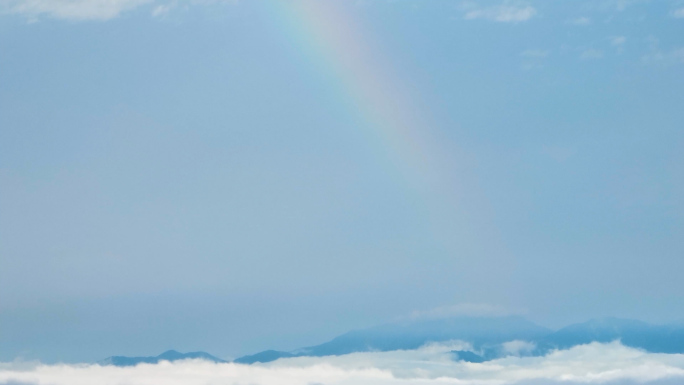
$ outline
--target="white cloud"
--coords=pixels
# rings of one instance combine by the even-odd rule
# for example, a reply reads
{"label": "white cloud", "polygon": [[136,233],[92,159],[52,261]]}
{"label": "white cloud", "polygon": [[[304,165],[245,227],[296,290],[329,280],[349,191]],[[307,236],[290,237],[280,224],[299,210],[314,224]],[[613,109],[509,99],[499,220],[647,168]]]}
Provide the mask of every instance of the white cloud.
{"label": "white cloud", "polygon": [[627,382],[646,383],[670,379],[673,383],[684,381],[684,355],[651,354],[638,350],[625,347],[616,342],[609,344],[590,344],[552,353],[545,357],[509,357],[480,364],[453,361],[450,351],[458,345],[431,345],[417,350],[352,354],[332,357],[307,357],[283,359],[271,363],[254,365],[222,364],[191,360],[173,363],[164,362],[157,365],[142,364],[135,367],[122,368],[93,365],[34,365],[29,367],[18,365],[0,365],[0,383],[27,383],[39,385],[154,385],[219,385],[238,384],[289,385],[312,384],[341,385],[363,384],[370,385],[446,384],[475,385],[497,385],[530,383],[541,384],[615,384]]}
{"label": "white cloud", "polygon": [[499,5],[482,8],[473,3],[466,3],[463,8],[465,12],[464,18],[469,20],[476,19],[482,19],[500,22],[505,22],[514,23],[527,21],[536,15],[537,13],[536,9],[530,5],[505,2],[505,3]]}
{"label": "white cloud", "polygon": [[684,8],[680,8],[678,9],[677,9],[672,12],[672,16],[676,18],[684,18]]}
{"label": "white cloud", "polygon": [[44,15],[55,18],[73,20],[106,20],[114,18],[118,16],[123,12],[131,10],[155,0],[0,0],[0,12],[22,14],[30,18],[33,18]]}
{"label": "white cloud", "polygon": [[518,340],[514,340],[516,341],[512,341],[504,343],[502,345],[504,352],[509,354],[518,356],[521,355],[530,354],[536,348],[536,344],[531,342],[524,341]]}

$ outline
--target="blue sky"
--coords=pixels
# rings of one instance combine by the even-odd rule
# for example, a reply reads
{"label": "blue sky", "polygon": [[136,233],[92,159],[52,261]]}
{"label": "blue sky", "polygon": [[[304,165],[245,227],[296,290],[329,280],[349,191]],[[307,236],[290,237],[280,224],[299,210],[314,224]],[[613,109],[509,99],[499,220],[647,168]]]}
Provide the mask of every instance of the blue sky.
{"label": "blue sky", "polygon": [[347,83],[326,65],[343,57],[320,57],[287,28],[280,13],[267,1],[88,1],[0,0],[0,359],[95,360],[114,354],[157,354],[165,349],[206,350],[225,358],[269,348],[288,349],[319,342],[344,331],[439,307],[466,304],[504,309],[552,327],[597,316],[614,315],[660,322],[683,320],[684,220],[684,1],[332,1],[358,23],[352,33],[381,60],[374,64],[406,95],[391,95],[426,124],[414,132],[430,134],[430,163],[413,166],[378,138],[374,125],[357,112],[360,108],[339,95]]}

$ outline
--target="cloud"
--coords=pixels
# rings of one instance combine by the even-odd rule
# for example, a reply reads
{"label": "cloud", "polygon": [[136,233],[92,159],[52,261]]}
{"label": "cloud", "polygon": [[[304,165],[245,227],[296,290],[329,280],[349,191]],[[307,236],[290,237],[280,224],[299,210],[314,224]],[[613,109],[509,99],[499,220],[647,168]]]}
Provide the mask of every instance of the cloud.
{"label": "cloud", "polygon": [[[592,1],[586,1],[581,4],[580,7],[584,12],[599,12],[612,14],[616,12],[622,13],[634,6],[647,4],[653,0],[594,0]],[[611,15],[608,20],[612,19]]]}
{"label": "cloud", "polygon": [[[0,367],[0,384],[12,383],[64,385],[148,385],[157,384],[174,385],[243,384],[284,385],[315,384],[338,385],[365,384],[369,385],[422,384],[498,385],[511,384],[602,384],[649,383],[657,381],[680,382],[684,380],[684,355],[652,354],[625,347],[616,342],[609,344],[594,343],[563,351],[555,351],[545,357],[509,357],[480,364],[454,361],[450,352],[458,344],[430,345],[417,350],[352,354],[330,357],[306,357],[283,359],[271,363],[251,365],[221,364],[192,360],[171,363],[165,362],[155,365],[145,364],[124,368],[94,365],[34,365],[30,367],[9,364]],[[510,346],[519,350],[527,348],[521,342]]]}
{"label": "cloud", "polygon": [[616,46],[621,46],[625,44],[626,42],[626,37],[622,36],[615,36],[610,38],[611,45]]}
{"label": "cloud", "polygon": [[586,60],[599,59],[603,57],[603,51],[595,49],[586,49],[580,54],[580,58],[584,60]]}
{"label": "cloud", "polygon": [[613,36],[609,38],[610,45],[611,44],[616,50],[616,52],[621,53],[625,50],[624,49],[627,39],[625,36]]}
{"label": "cloud", "polygon": [[466,3],[463,8],[465,12],[464,18],[468,20],[481,19],[499,22],[517,23],[526,21],[534,17],[537,13],[536,9],[530,5],[505,2],[499,5],[479,8],[475,3]]}
{"label": "cloud", "polygon": [[532,353],[536,347],[535,343],[524,341],[518,340],[507,342],[502,344],[502,347],[505,352],[511,355],[519,356],[522,355],[526,355]]}
{"label": "cloud", "polygon": [[39,17],[43,16],[72,21],[95,20],[103,21],[113,19],[128,11],[147,5],[151,7],[150,16],[157,18],[164,18],[173,10],[183,5],[185,9],[192,5],[232,4],[239,0],[188,0],[184,1],[172,0],[0,0],[0,13],[18,14],[26,16],[31,20],[35,20]]}
{"label": "cloud", "polygon": [[25,15],[32,18],[38,17],[43,15],[60,19],[75,20],[106,20],[114,18],[118,16],[123,12],[131,10],[148,3],[150,3],[154,0],[0,0],[0,10],[4,13],[12,13]]}
{"label": "cloud", "polygon": [[676,48],[669,51],[662,51],[658,49],[655,49],[650,53],[642,57],[642,62],[646,64],[668,65],[679,64],[684,64],[684,48]]}
{"label": "cloud", "polygon": [[583,16],[584,17],[580,17],[568,20],[567,23],[570,24],[584,26],[582,25],[587,25],[591,23],[591,19]]}
{"label": "cloud", "polygon": [[676,18],[684,18],[684,8],[680,8],[673,11],[672,12],[672,16]]}
{"label": "cloud", "polygon": [[521,65],[523,70],[535,70],[544,68],[544,63],[550,52],[546,50],[533,49],[529,49],[519,53],[522,59],[522,63]]}
{"label": "cloud", "polygon": [[635,4],[642,3],[649,1],[650,0],[607,0],[606,3],[609,6],[619,11],[624,11],[629,7]]}
{"label": "cloud", "polygon": [[520,56],[528,58],[544,58],[548,56],[549,52],[549,51],[545,50],[529,49],[531,50],[526,50],[522,52],[521,52]]}
{"label": "cloud", "polygon": [[151,15],[154,17],[161,18],[166,17],[175,6],[175,4],[160,4],[162,5],[158,5],[152,10]]}

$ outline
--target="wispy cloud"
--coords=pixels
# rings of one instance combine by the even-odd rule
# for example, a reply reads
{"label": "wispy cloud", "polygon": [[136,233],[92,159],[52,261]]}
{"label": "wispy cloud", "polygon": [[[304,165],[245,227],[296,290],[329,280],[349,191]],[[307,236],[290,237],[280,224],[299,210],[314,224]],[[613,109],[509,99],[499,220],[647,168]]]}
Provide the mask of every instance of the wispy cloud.
{"label": "wispy cloud", "polygon": [[20,14],[33,18],[45,15],[49,17],[71,20],[106,20],[114,18],[118,16],[122,13],[136,8],[144,4],[150,3],[155,0],[0,0],[0,11],[7,13],[13,13]]}
{"label": "wispy cloud", "polygon": [[616,46],[621,46],[625,44],[627,40],[625,36],[614,36],[610,38],[610,41],[611,45]]}
{"label": "wispy cloud", "polygon": [[166,17],[176,5],[175,3],[171,3],[167,4],[164,4],[158,5],[152,10],[151,14],[153,17],[160,18]]}
{"label": "wispy cloud", "polygon": [[580,54],[580,58],[584,60],[601,59],[604,55],[603,51],[595,49],[586,49]]}
{"label": "wispy cloud", "polygon": [[646,40],[650,47],[650,51],[642,56],[641,59],[642,63],[648,65],[669,66],[673,65],[684,64],[684,47],[675,47],[663,48],[659,39],[653,36],[649,36]]}
{"label": "wispy cloud", "polygon": [[521,52],[520,56],[528,58],[544,58],[548,56],[549,55],[549,51],[545,50],[531,49],[530,50],[526,50],[522,52]]}
{"label": "wispy cloud", "polygon": [[622,13],[635,6],[647,4],[653,0],[592,0],[579,3],[579,8],[586,12],[598,12],[611,14],[617,12]]}
{"label": "wispy cloud", "polygon": [[522,59],[522,63],[521,65],[523,70],[533,70],[540,69],[544,68],[544,63],[546,59],[549,55],[549,51],[545,50],[535,49],[529,49],[519,53]]}
{"label": "wispy cloud", "polygon": [[529,4],[517,3],[504,2],[503,4],[485,7],[481,7],[474,3],[467,3],[462,6],[465,12],[464,17],[466,20],[481,19],[498,22],[515,23],[527,21],[532,18],[537,14],[537,10]]}
{"label": "wispy cloud", "polygon": [[627,42],[627,38],[624,36],[613,36],[608,39],[612,47],[613,46],[617,53],[622,53]]}
{"label": "wispy cloud", "polygon": [[680,8],[673,11],[672,12],[672,16],[676,18],[684,18],[684,8]]}
{"label": "wispy cloud", "polygon": [[570,19],[566,22],[569,24],[581,26],[588,25],[591,23],[591,19],[589,17],[581,16],[583,17],[572,18],[574,19]]}
{"label": "wispy cloud", "polygon": [[668,51],[655,50],[648,54],[642,56],[642,62],[646,64],[667,65],[680,64],[684,64],[684,48],[675,48]]}
{"label": "wispy cloud", "polygon": [[645,1],[649,1],[647,0],[606,0],[606,3],[619,11],[624,11],[629,7],[635,4],[639,3],[643,3]]}
{"label": "wispy cloud", "polygon": [[[684,380],[684,355],[652,354],[625,347],[616,342],[608,344],[593,343],[562,351],[553,352],[545,357],[525,357],[513,356],[479,364],[454,361],[450,350],[464,348],[459,344],[429,345],[417,350],[384,352],[359,353],[330,357],[304,357],[278,360],[272,363],[255,365],[221,364],[199,361],[162,362],[156,365],[144,364],[126,368],[92,365],[36,365],[31,368],[0,364],[0,383],[68,385],[88,384],[109,385],[150,385],[155,384],[180,385],[234,384],[277,385],[314,384],[341,385],[364,384],[370,385],[443,384],[473,385],[478,384],[519,384],[523,383],[550,384],[605,384],[646,383],[671,379],[673,384]],[[510,350],[522,352],[533,347],[523,342],[513,342],[507,345]]]}

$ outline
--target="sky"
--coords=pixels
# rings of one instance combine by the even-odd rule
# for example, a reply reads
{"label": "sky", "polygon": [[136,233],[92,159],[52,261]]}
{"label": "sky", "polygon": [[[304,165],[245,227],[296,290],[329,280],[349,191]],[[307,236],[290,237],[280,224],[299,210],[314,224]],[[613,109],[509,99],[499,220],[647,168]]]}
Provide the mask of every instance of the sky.
{"label": "sky", "polygon": [[253,0],[247,1],[193,0],[0,0],[0,361],[40,359],[45,362],[92,362],[111,355],[156,355],[167,349],[204,350],[226,359],[270,348],[285,350],[319,343],[347,331],[437,309],[490,309],[497,314],[519,314],[552,329],[594,317],[617,316],[662,323],[684,321],[684,129],[684,2],[678,0],[476,1],[440,0]]}

